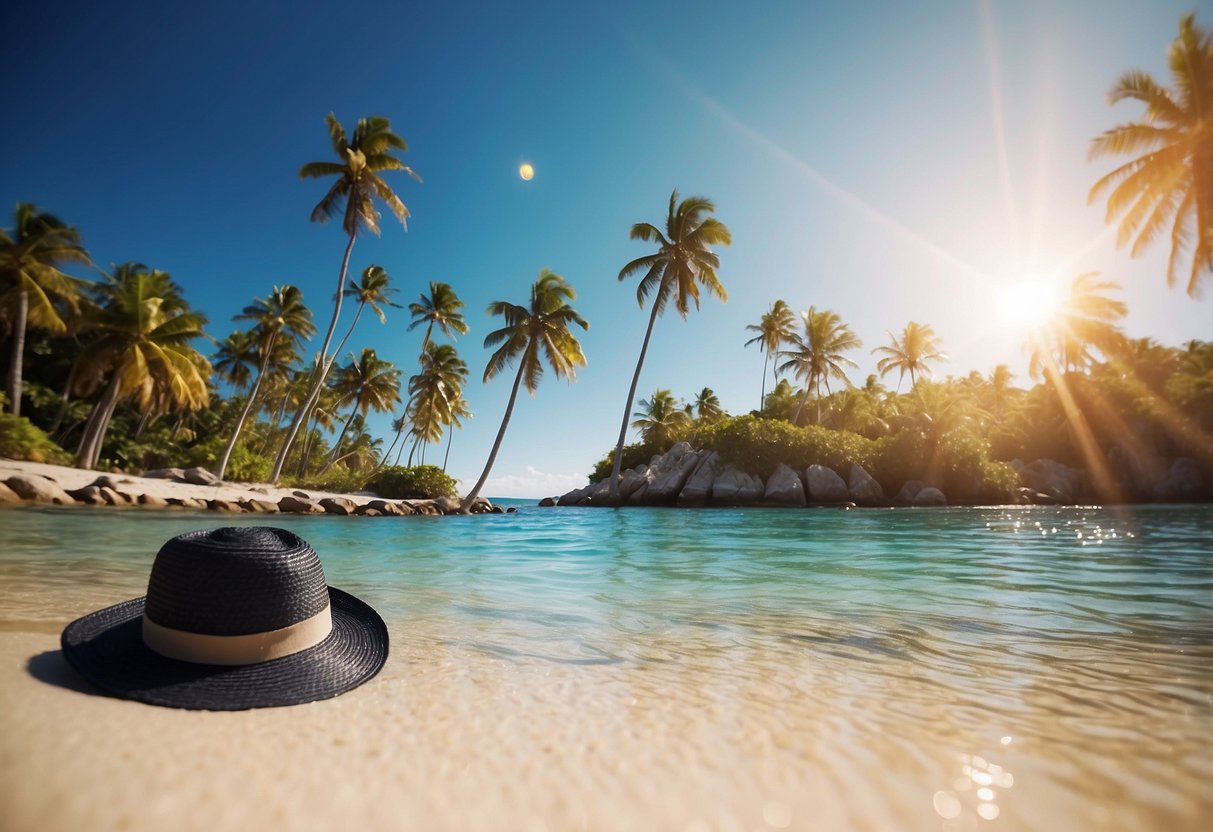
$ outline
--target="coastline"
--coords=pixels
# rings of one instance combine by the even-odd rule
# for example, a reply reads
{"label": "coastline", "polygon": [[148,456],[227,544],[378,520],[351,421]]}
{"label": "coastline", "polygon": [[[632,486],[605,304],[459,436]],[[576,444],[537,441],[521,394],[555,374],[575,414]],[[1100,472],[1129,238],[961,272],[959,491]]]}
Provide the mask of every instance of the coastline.
{"label": "coastline", "polygon": [[[103,473],[99,471],[0,457],[0,504],[81,504],[132,508],[216,510],[237,513],[287,513],[380,516],[430,515],[459,513],[459,500],[452,498],[394,500],[382,498],[370,491],[352,494],[251,483],[216,481],[210,484],[182,481],[172,478]],[[472,513],[503,513],[483,497],[472,507]],[[32,481],[33,489],[22,493],[10,487],[15,476]],[[188,474],[204,480],[210,474],[202,469],[189,469]],[[53,488],[44,488],[41,480],[49,481]]]}

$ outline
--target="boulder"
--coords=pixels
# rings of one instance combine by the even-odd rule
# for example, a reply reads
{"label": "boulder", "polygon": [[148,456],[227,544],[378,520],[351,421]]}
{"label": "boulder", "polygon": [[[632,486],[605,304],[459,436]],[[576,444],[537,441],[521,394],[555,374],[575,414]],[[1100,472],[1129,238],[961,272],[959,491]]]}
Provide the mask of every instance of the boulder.
{"label": "boulder", "polygon": [[0,482],[0,504],[20,504],[21,498],[10,488],[4,482]]}
{"label": "boulder", "polygon": [[712,493],[712,486],[715,479],[719,456],[715,450],[704,455],[695,469],[686,482],[676,500],[678,506],[704,506],[710,501]]}
{"label": "boulder", "polygon": [[917,507],[939,507],[947,505],[947,499],[943,492],[939,489],[929,486],[920,489],[912,499],[912,504]]}
{"label": "boulder", "polygon": [[557,501],[557,505],[562,506],[572,506],[579,505],[585,499],[592,487],[592,485],[573,490],[561,496]]}
{"label": "boulder", "polygon": [[840,504],[847,501],[849,496],[846,482],[833,469],[817,464],[812,464],[805,470],[805,481],[807,485],[807,498],[810,503],[817,504]]}
{"label": "boulder", "polygon": [[167,507],[168,504],[166,500],[158,496],[146,493],[138,495],[137,501],[139,505],[151,508],[160,508]]}
{"label": "boulder", "polygon": [[1042,458],[1021,467],[1018,471],[1022,484],[1037,492],[1047,495],[1056,503],[1073,504],[1086,494],[1083,472],[1051,459]]}
{"label": "boulder", "polygon": [[202,485],[219,485],[222,481],[210,471],[201,467],[193,467],[183,470],[182,476],[183,481],[191,484]]}
{"label": "boulder", "polygon": [[649,466],[642,463],[635,468],[622,472],[619,485],[618,494],[621,503],[628,501],[635,493],[650,482]]}
{"label": "boulder", "polygon": [[660,460],[655,466],[650,466],[654,471],[644,498],[646,505],[668,505],[674,502],[692,473],[700,463],[700,455],[692,450],[688,442],[679,442],[674,445]]}
{"label": "boulder", "polygon": [[208,505],[207,501],[199,498],[187,497],[169,498],[167,503],[189,509],[208,509]]}
{"label": "boulder", "polygon": [[773,506],[804,507],[806,503],[803,484],[797,472],[788,466],[781,463],[768,479],[763,496],[763,504]]}
{"label": "boulder", "polygon": [[355,514],[358,516],[374,517],[383,516],[384,513],[375,508],[372,508],[366,505],[359,505],[356,509]]}
{"label": "boulder", "polygon": [[103,475],[94,479],[90,485],[100,488],[108,488],[116,492],[123,491],[123,485],[131,482],[128,478],[120,481],[108,475]]}
{"label": "boulder", "polygon": [[901,505],[912,505],[915,498],[921,490],[927,487],[926,483],[920,480],[912,479],[905,482],[893,501]]}
{"label": "boulder", "polygon": [[557,499],[552,497],[545,497],[538,502],[539,507],[553,507],[557,505]]}
{"label": "boulder", "polygon": [[[359,508],[364,508],[374,510],[383,516],[403,516],[404,513],[397,502],[380,499],[375,499],[369,501]],[[356,513],[359,510],[355,509]]]}
{"label": "boulder", "polygon": [[96,486],[90,485],[82,488],[66,492],[75,500],[80,503],[88,505],[106,505],[106,500],[101,496],[100,489]]}
{"label": "boulder", "polygon": [[206,499],[206,505],[209,510],[233,513],[242,513],[246,510],[239,502],[225,499]]}
{"label": "boulder", "polygon": [[25,501],[63,505],[69,505],[74,502],[73,498],[57,484],[48,478],[32,474],[16,474],[5,481],[9,489]]}
{"label": "boulder", "polygon": [[885,502],[885,497],[882,489],[878,482],[861,466],[857,464],[852,464],[847,481],[849,498],[858,505],[865,506],[879,505]]}
{"label": "boulder", "polygon": [[590,486],[579,504],[582,505],[610,505],[610,481],[608,477]]}
{"label": "boulder", "polygon": [[765,491],[762,480],[758,477],[741,471],[732,464],[718,472],[713,482],[711,504],[717,506],[741,506],[754,505],[760,501]]}
{"label": "boulder", "polygon": [[328,497],[320,500],[319,504],[326,514],[341,516],[348,516],[354,513],[357,506],[352,500],[344,497]]}
{"label": "boulder", "polygon": [[411,503],[416,513],[416,514],[428,516],[438,516],[442,512],[434,505],[432,501],[426,500],[420,500]]}
{"label": "boulder", "polygon": [[281,513],[277,504],[269,501],[255,498],[249,499],[241,500],[240,504],[246,511],[251,513],[268,514]]}
{"label": "boulder", "polygon": [[323,513],[324,509],[309,499],[299,497],[292,495],[288,495],[281,498],[278,502],[278,507],[281,512],[288,513]]}
{"label": "boulder", "polygon": [[1205,479],[1198,463],[1191,458],[1181,457],[1172,463],[1165,476],[1152,490],[1152,495],[1155,500],[1166,502],[1185,502],[1201,500],[1208,496],[1205,484]]}
{"label": "boulder", "polygon": [[307,492],[300,490],[294,490],[290,493],[294,496],[301,499],[306,499],[311,500],[310,496]]}
{"label": "boulder", "polygon": [[418,513],[414,507],[408,501],[400,501],[395,504],[400,510],[400,516],[407,516],[414,515]]}
{"label": "boulder", "polygon": [[179,482],[184,482],[184,470],[176,467],[157,469],[145,472],[142,476],[146,478],[161,479],[166,479]]}

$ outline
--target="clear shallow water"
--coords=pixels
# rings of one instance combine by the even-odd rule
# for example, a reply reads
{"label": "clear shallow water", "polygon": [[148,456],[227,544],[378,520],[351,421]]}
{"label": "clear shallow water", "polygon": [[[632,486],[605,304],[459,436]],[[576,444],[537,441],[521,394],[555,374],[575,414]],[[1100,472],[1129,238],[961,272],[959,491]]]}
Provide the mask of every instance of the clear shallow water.
{"label": "clear shallow water", "polygon": [[[534,719],[521,736],[596,749],[583,770],[560,787],[642,802],[655,783],[676,783],[688,795],[701,780],[718,804],[697,816],[671,811],[663,828],[729,828],[750,800],[758,827],[909,829],[1019,828],[1205,829],[1213,813],[1213,509],[1206,507],[967,509],[862,511],[524,509],[513,515],[466,518],[272,518],[313,543],[333,584],[363,597],[381,611],[393,632],[392,672],[423,672],[448,711],[521,713]],[[22,509],[0,515],[0,629],[56,632],[74,616],[142,593],[159,544],[180,531],[234,522],[213,514]],[[528,752],[500,750],[501,777],[517,776]]]}

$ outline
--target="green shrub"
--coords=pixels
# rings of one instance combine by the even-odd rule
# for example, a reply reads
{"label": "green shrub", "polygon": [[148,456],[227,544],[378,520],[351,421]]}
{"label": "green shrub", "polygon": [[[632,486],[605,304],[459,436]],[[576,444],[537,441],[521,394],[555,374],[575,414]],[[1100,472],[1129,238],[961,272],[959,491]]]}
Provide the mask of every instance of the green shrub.
{"label": "green shrub", "polygon": [[433,499],[439,497],[457,497],[457,483],[439,467],[430,464],[411,467],[393,466],[382,469],[370,479],[366,486],[382,497],[392,499]]}
{"label": "green shrub", "polygon": [[[71,464],[72,456],[51,440],[44,431],[30,423],[26,417],[15,417],[7,413],[0,413],[0,455],[12,459],[55,464]],[[0,395],[0,408],[4,398]]]}
{"label": "green shrub", "polygon": [[[642,464],[647,464],[658,451],[651,445],[643,442],[624,446],[623,450],[621,470],[627,470]],[[596,463],[589,477],[590,483],[596,483],[608,478],[612,472],[615,455],[615,449],[612,448],[603,459]]]}
{"label": "green shrub", "polygon": [[766,478],[782,463],[801,471],[812,464],[821,464],[845,472],[852,463],[868,467],[873,452],[874,442],[854,433],[834,430],[814,425],[800,427],[781,420],[745,415],[700,428],[690,440],[695,447],[718,452],[725,463],[734,465],[744,471]]}

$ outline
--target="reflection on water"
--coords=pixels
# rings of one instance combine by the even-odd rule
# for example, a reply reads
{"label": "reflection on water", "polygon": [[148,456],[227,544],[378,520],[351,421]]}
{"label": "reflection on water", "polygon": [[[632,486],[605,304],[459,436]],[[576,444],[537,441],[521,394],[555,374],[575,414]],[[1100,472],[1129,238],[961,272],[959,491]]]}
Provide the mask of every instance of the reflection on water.
{"label": "reflection on water", "polygon": [[[469,518],[274,518],[313,543],[332,583],[366,598],[384,614],[395,640],[387,677],[410,681],[414,707],[429,710],[421,731],[453,758],[461,732],[474,729],[495,752],[483,765],[508,780],[535,769],[535,749],[578,749],[577,764],[560,775],[568,798],[661,803],[649,790],[676,782],[699,801],[670,811],[661,828],[746,828],[973,829],[993,821],[1003,828],[1203,829],[1213,820],[1213,512],[1208,507],[1068,508],[853,511],[524,509],[515,515]],[[210,515],[24,510],[0,513],[0,628],[57,632],[72,616],[142,593],[155,551],[173,533],[232,521]]]}

